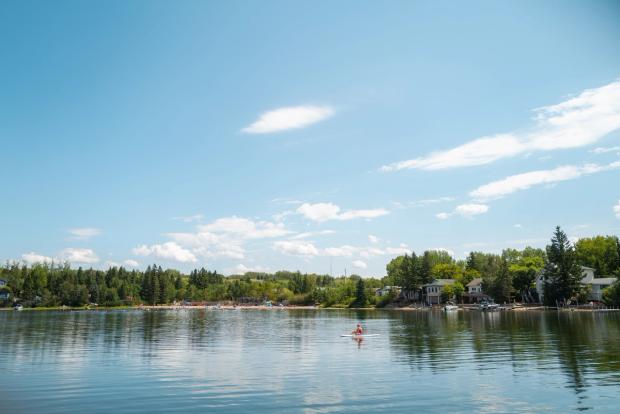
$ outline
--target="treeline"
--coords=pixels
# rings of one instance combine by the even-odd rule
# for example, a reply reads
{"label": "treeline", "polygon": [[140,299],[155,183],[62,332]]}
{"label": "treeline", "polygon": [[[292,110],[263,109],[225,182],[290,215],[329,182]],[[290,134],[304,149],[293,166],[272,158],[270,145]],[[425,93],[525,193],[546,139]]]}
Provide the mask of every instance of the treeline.
{"label": "treeline", "polygon": [[[454,279],[455,283],[445,286],[443,293],[444,299],[453,298],[460,300],[466,289],[466,285],[476,278],[481,278],[483,291],[499,302],[521,301],[526,302],[539,302],[535,287],[535,281],[538,274],[544,274],[544,302],[550,305],[575,299],[585,302],[589,294],[588,288],[580,284],[582,277],[581,265],[594,268],[597,277],[620,277],[620,242],[617,236],[600,236],[580,239],[573,245],[563,231],[558,226],[549,244],[544,250],[530,247],[520,250],[510,248],[503,250],[501,254],[478,252],[471,252],[465,260],[456,260],[444,251],[426,251],[420,256],[415,254],[399,256],[387,264],[388,284],[402,287],[405,292],[419,292],[423,285],[434,279]],[[611,304],[620,305],[620,288],[617,284],[605,292],[605,301]]]}
{"label": "treeline", "polygon": [[327,275],[305,274],[298,272],[279,271],[273,274],[249,272],[245,274],[226,277],[214,271],[196,269],[186,275],[172,269],[164,269],[156,265],[149,266],[145,271],[129,270],[122,267],[112,267],[107,270],[83,269],[72,269],[69,265],[37,264],[30,266],[18,263],[7,263],[0,271],[0,280],[6,281],[6,285],[0,286],[0,306],[9,306],[17,302],[29,307],[49,307],[66,306],[79,307],[87,305],[113,306],[146,304],[151,305],[187,302],[230,301],[241,303],[259,303],[266,301],[304,305],[322,304],[328,306],[374,305],[374,289],[383,285],[379,279],[363,279],[356,275],[335,278]]}
{"label": "treeline", "polygon": [[[534,302],[539,300],[534,285],[537,274],[544,274],[544,301],[551,306],[577,297],[583,303],[590,292],[580,284],[582,266],[595,268],[597,277],[620,276],[620,242],[616,236],[599,236],[581,239],[573,245],[558,226],[546,250],[528,247],[522,250],[504,249],[501,254],[471,252],[465,260],[456,260],[446,251],[429,250],[418,256],[415,252],[395,258],[386,265],[387,276],[382,278],[340,277],[284,271],[272,273],[247,272],[243,275],[225,276],[214,271],[198,268],[187,274],[153,265],[143,271],[114,267],[104,270],[72,268],[68,265],[8,263],[0,269],[0,292],[0,306],[9,306],[16,302],[32,307],[81,306],[92,304],[107,306],[146,304],[152,305],[179,302],[231,301],[239,303],[259,303],[265,301],[303,305],[318,304],[331,307],[350,307],[383,306],[396,299],[395,295],[375,296],[375,289],[387,286],[401,286],[404,292],[419,292],[421,287],[434,279],[454,279],[455,283],[444,287],[444,297],[460,299],[466,290],[466,285],[475,278],[481,278],[484,292],[499,302],[519,301]],[[616,283],[604,293],[604,300],[611,305],[620,305],[620,284]]]}

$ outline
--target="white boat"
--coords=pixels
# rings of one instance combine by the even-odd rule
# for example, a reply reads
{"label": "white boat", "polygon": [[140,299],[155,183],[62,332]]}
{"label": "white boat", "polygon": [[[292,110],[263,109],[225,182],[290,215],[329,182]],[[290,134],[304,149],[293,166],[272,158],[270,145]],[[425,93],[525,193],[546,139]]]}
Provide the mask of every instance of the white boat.
{"label": "white boat", "polygon": [[17,311],[21,311],[23,310],[23,306],[20,304],[16,305],[15,305],[13,309]]}
{"label": "white boat", "polygon": [[497,310],[499,309],[500,305],[490,301],[489,301],[484,300],[479,302],[477,308],[482,311]]}
{"label": "white boat", "polygon": [[447,303],[443,308],[444,311],[456,311],[458,310],[458,306],[451,303]]}

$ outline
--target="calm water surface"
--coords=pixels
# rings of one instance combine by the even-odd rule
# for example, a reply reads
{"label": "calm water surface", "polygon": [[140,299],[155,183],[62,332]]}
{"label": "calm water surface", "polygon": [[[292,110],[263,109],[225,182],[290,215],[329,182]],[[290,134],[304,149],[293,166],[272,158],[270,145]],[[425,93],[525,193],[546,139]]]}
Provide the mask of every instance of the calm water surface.
{"label": "calm water surface", "polygon": [[[167,413],[171,412],[274,413],[380,412],[467,413],[553,413],[586,410],[603,413],[620,413],[620,314],[533,312],[482,313],[474,311],[446,314],[439,312],[360,311],[204,310],[61,312],[0,312],[0,413]],[[381,334],[360,343],[339,335],[348,332],[361,320],[369,333]]]}

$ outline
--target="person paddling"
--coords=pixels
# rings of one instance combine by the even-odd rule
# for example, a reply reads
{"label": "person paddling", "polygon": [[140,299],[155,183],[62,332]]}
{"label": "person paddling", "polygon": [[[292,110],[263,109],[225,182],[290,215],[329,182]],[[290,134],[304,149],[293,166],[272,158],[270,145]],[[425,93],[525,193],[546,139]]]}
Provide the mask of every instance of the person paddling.
{"label": "person paddling", "polygon": [[363,330],[361,325],[362,324],[358,323],[356,329],[353,331],[352,332],[353,335],[361,335],[363,334]]}

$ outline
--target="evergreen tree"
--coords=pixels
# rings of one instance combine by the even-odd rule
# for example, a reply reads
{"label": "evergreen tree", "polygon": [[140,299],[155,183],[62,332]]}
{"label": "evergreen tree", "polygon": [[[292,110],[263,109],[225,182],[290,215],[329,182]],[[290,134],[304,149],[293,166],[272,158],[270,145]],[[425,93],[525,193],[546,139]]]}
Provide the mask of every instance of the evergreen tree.
{"label": "evergreen tree", "polygon": [[366,293],[365,284],[363,278],[360,277],[357,282],[356,286],[355,295],[355,301],[351,304],[355,307],[366,307],[368,304],[368,299]]}
{"label": "evergreen tree", "polygon": [[564,303],[572,298],[579,290],[582,277],[582,271],[577,261],[577,257],[573,245],[568,239],[567,235],[557,226],[550,245],[546,247],[548,261],[544,269],[544,293],[543,298],[545,305],[554,306],[558,303]]}

